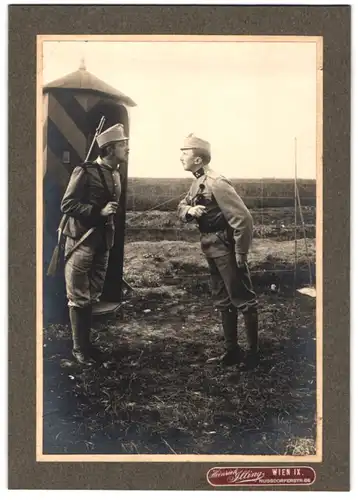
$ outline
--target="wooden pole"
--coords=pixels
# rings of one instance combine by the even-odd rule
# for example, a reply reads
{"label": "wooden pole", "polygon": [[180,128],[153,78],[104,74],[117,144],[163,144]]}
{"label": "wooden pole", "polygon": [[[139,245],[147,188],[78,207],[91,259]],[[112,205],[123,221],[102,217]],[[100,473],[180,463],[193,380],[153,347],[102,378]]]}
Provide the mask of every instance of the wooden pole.
{"label": "wooden pole", "polygon": [[294,151],[295,155],[295,165],[294,186],[294,227],[295,249],[294,270],[294,294],[296,289],[297,269],[297,195],[296,197],[297,189],[297,138],[295,137],[294,145],[295,145]]}
{"label": "wooden pole", "polygon": [[263,180],[261,177],[260,182],[261,186],[261,229],[260,234],[261,240],[263,237],[263,221],[264,217],[263,212],[264,208],[263,207],[264,203],[263,202],[264,198],[263,193]]}

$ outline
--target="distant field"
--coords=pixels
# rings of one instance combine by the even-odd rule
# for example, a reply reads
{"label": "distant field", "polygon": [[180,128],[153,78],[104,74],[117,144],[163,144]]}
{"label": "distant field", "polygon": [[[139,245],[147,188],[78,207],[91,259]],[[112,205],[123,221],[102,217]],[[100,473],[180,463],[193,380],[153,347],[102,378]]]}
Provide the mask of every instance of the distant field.
{"label": "distant field", "polygon": [[[157,210],[171,211],[176,210],[178,201],[188,190],[193,179],[189,177],[182,179],[128,178],[127,205],[127,211],[141,211],[150,209],[155,206],[160,205]],[[272,207],[288,207],[294,205],[294,180],[288,179],[265,179],[261,180],[239,179],[232,179],[234,186],[249,208]],[[316,206],[316,181],[299,179],[298,182],[298,187],[302,205],[311,206]]]}
{"label": "distant field", "polygon": [[[199,237],[198,229],[196,224],[185,224],[178,220],[176,211],[151,210],[147,212],[143,211],[128,211],[126,218],[126,241],[145,241],[172,240],[192,242],[198,241]],[[286,240],[294,240],[296,234],[297,238],[303,238],[305,234],[309,238],[315,238],[316,234],[316,209],[312,206],[302,206],[302,212],[305,228],[303,228],[300,216],[300,211],[297,209],[297,227],[295,232],[295,212],[293,207],[251,209],[251,213],[254,219],[254,238],[268,238],[282,241]]]}

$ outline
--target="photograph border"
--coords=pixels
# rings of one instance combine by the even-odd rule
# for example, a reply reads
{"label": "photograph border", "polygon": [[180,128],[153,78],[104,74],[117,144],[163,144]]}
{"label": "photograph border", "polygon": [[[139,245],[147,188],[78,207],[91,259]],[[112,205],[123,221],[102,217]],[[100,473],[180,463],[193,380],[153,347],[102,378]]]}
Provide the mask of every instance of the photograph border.
{"label": "photograph border", "polygon": [[[35,429],[36,407],[35,389],[36,383],[36,298],[34,290],[39,271],[36,264],[36,213],[30,209],[36,206],[36,75],[36,37],[41,34],[70,35],[81,33],[88,35],[109,33],[177,35],[278,35],[323,37],[323,136],[322,155],[324,159],[322,211],[321,220],[323,224],[322,243],[324,249],[322,273],[323,292],[322,311],[324,339],[323,350],[324,367],[322,372],[324,429],[322,436],[323,462],[313,465],[317,474],[316,482],[307,489],[345,491],[349,489],[349,414],[350,364],[349,349],[350,305],[349,301],[350,283],[350,55],[351,6],[123,6],[63,5],[39,6],[12,6],[9,10],[9,296],[9,489],[74,489],[78,488],[103,489],[212,489],[205,480],[208,468],[218,463],[211,457],[211,463],[185,463],[166,462],[166,475],[161,474],[161,463],[99,463],[97,455],[94,463],[45,463],[36,461]],[[331,262],[335,262],[340,271],[334,271]],[[305,465],[312,464],[305,458]],[[86,471],[77,475],[76,470]]]}
{"label": "photograph border", "polygon": [[[235,36],[217,35],[210,36],[204,35],[37,35],[37,191],[37,216],[37,281],[36,285],[37,307],[36,315],[37,321],[37,329],[36,333],[37,343],[37,434],[36,445],[38,461],[52,462],[83,461],[126,462],[147,461],[160,462],[165,461],[172,462],[227,462],[248,463],[280,462],[285,463],[322,462],[322,429],[323,425],[322,404],[323,341],[322,322],[322,259],[323,255],[322,238],[322,195],[323,187],[322,183],[323,113],[322,103],[323,97],[323,37],[299,36],[251,36],[239,35]],[[155,43],[231,43],[316,43],[316,291],[317,295],[316,312],[316,454],[300,456],[274,455],[204,454],[144,454],[44,454],[42,449],[43,439],[43,343],[43,240],[43,171],[44,167],[43,138],[44,111],[42,90],[43,58],[43,44],[48,41],[63,42],[100,42],[109,43],[113,42],[134,43],[140,42]]]}

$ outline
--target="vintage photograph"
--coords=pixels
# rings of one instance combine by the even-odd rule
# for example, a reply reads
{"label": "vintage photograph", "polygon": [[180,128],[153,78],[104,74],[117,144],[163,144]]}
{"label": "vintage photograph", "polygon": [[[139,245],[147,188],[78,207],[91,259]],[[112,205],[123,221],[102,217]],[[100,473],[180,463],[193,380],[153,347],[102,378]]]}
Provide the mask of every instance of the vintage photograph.
{"label": "vintage photograph", "polygon": [[321,282],[322,236],[322,41],[320,37],[264,36],[42,36],[37,37],[37,245],[38,249],[37,304],[37,461],[95,460],[290,461],[322,461],[322,286]]}

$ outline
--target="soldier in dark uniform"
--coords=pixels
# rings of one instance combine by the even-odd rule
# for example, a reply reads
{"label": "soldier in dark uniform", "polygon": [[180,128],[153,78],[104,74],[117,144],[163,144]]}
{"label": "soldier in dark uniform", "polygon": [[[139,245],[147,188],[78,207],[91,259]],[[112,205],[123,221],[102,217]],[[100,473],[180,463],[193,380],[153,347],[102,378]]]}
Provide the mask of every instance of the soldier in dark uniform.
{"label": "soldier in dark uniform", "polygon": [[120,163],[128,161],[128,139],[125,135],[123,125],[117,124],[100,134],[97,138],[97,142],[100,149],[100,156],[93,162],[89,162],[75,168],[72,174],[61,204],[61,211],[69,216],[63,232],[66,237],[65,252],[65,258],[82,236],[91,228],[96,228],[74,251],[69,257],[65,266],[65,274],[66,288],[72,332],[73,347],[72,351],[73,355],[78,362],[85,365],[92,365],[100,353],[90,344],[90,333],[93,304],[99,301],[102,293],[107,270],[110,250],[113,246],[115,226],[113,218],[117,211],[119,199],[121,194]]}
{"label": "soldier in dark uniform", "polygon": [[[216,306],[221,314],[226,350],[223,356],[216,358],[226,365],[233,365],[245,361],[247,365],[253,366],[258,361],[258,325],[257,298],[252,286],[247,257],[252,242],[253,226],[252,216],[230,181],[210,168],[211,150],[209,143],[191,134],[186,138],[182,148],[181,161],[186,171],[190,171],[195,178],[185,198],[178,205],[178,215],[182,222],[197,222],[200,232],[201,247],[209,266],[213,296]],[[245,358],[239,347],[237,341],[237,328],[238,310],[243,314],[249,349]]]}

